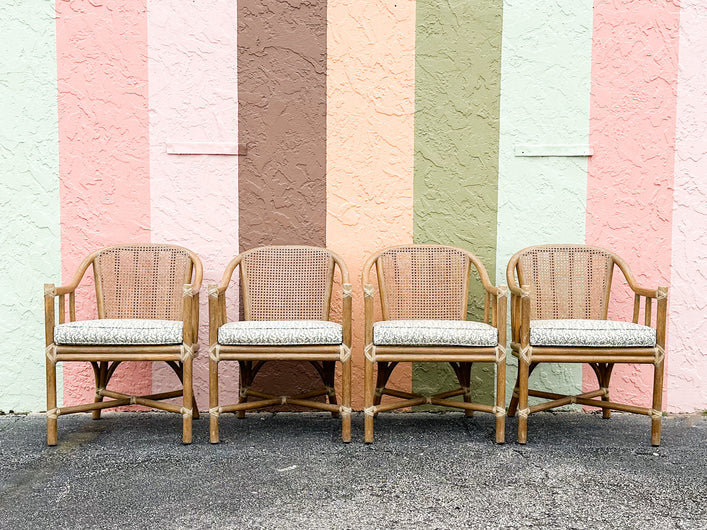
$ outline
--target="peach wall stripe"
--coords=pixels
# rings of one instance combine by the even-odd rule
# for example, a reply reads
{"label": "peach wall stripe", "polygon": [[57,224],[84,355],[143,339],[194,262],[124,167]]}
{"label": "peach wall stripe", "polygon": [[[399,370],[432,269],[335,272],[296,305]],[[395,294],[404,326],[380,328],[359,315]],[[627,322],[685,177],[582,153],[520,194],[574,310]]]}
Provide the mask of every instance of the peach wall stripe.
{"label": "peach wall stripe", "polygon": [[[342,255],[348,266],[354,288],[354,360],[353,381],[363,381],[363,296],[361,282],[361,267],[369,255],[383,246],[411,243],[413,235],[413,192],[415,65],[415,2],[410,0],[383,1],[330,0],[328,4],[327,117],[327,247]],[[411,389],[411,371],[409,365],[401,364],[392,375],[391,384],[406,390]],[[354,384],[354,407],[363,405],[362,384]]]}
{"label": "peach wall stripe", "polygon": [[[214,0],[207,3],[177,3],[167,0],[148,0],[150,148],[150,180],[152,241],[185,246],[198,254],[204,264],[204,282],[202,286],[199,339],[201,351],[194,364],[194,390],[200,410],[208,410],[208,337],[207,284],[218,282],[227,264],[238,252],[238,157],[227,155],[167,155],[166,144],[179,142],[218,143],[237,143],[236,0]],[[158,392],[178,388],[179,383],[173,371],[164,363],[153,363],[153,391]],[[236,402],[236,363],[224,363],[220,370],[222,378],[232,382],[221,386],[221,397],[229,402]],[[238,316],[235,304],[230,309],[231,315]]]}
{"label": "peach wall stripe", "polygon": [[[60,178],[62,271],[64,283],[71,278],[81,260],[92,251],[109,244],[131,242],[150,242],[147,86],[147,32],[145,0],[126,0],[115,5],[56,1],[58,95],[59,163]],[[94,384],[92,371],[88,363],[64,363],[64,403],[68,405],[93,399]],[[150,366],[144,362],[119,367],[113,380],[114,388],[125,389],[123,382],[129,379],[131,391],[149,393],[151,386]],[[81,303],[81,299],[93,299],[90,281],[77,295],[79,318],[95,318],[95,302]]]}
{"label": "peach wall stripe", "polygon": [[[653,287],[669,284],[672,234],[673,181],[678,52],[679,9],[674,2],[667,0],[641,3],[640,8],[631,0],[595,1],[592,59],[592,79],[590,109],[590,142],[594,150],[588,168],[586,242],[611,249],[627,260],[640,284]],[[630,366],[618,367],[612,378],[611,391],[635,404],[649,405],[653,374],[652,366]],[[626,289],[619,288],[612,295],[615,299],[613,318],[631,320],[632,298]],[[584,368],[585,385],[596,386],[590,370]],[[668,345],[668,368],[671,353]]]}
{"label": "peach wall stripe", "polygon": [[707,99],[707,78],[704,65],[707,58],[707,8],[702,0],[683,0],[680,22],[680,57],[679,62],[675,170],[672,239],[672,264],[669,314],[670,346],[670,368],[667,379],[668,412],[688,412],[707,409],[707,357],[703,351],[707,334],[707,304],[704,299],[707,288],[707,177],[707,109],[704,104]]}

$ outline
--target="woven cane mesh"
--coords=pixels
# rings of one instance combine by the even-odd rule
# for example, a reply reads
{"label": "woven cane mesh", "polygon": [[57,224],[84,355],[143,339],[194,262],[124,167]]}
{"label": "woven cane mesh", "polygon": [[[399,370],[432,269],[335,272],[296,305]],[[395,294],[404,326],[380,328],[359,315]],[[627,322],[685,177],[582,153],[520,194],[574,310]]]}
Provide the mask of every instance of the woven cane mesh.
{"label": "woven cane mesh", "polygon": [[382,278],[380,287],[384,305],[387,309],[387,318],[396,320],[421,319],[437,319],[446,320],[465,319],[464,309],[467,295],[467,278],[470,261],[464,253],[456,249],[430,246],[412,246],[387,249],[377,260],[378,271]]}
{"label": "woven cane mesh", "polygon": [[330,253],[324,249],[309,247],[264,247],[250,252],[243,256],[241,265],[243,295],[246,302],[245,316],[246,320],[328,320],[333,271],[333,259]]}
{"label": "woven cane mesh", "polygon": [[531,294],[531,319],[605,319],[609,283],[613,264],[611,253],[593,247],[571,246],[531,247],[519,257],[518,269],[519,285],[529,285]]}
{"label": "woven cane mesh", "polygon": [[103,251],[95,258],[94,269],[98,291],[103,303],[104,313],[98,317],[111,319],[122,318],[182,320],[183,284],[190,283],[192,264],[190,255],[185,249],[164,245],[128,245],[111,247]]}

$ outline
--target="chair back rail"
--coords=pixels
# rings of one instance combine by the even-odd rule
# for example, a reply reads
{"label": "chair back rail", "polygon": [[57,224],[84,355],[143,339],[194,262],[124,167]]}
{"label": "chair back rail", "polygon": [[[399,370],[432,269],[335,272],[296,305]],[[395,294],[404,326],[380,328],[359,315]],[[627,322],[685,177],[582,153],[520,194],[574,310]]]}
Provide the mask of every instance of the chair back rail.
{"label": "chair back rail", "polygon": [[364,267],[363,276],[364,285],[369,284],[370,271],[375,267],[383,320],[421,319],[466,320],[471,269],[473,263],[486,293],[484,308],[484,322],[496,324],[495,312],[497,288],[491,285],[485,269],[476,256],[462,249],[437,245],[404,245],[385,249],[371,256]]}
{"label": "chair back rail", "polygon": [[[231,281],[235,269],[239,268],[239,275],[245,320],[329,320],[335,273],[335,266],[339,268],[343,284],[348,282],[348,273],[345,265],[339,256],[324,248],[309,246],[266,246],[252,249],[244,252],[232,260],[227,267],[218,289],[219,293],[224,293]],[[227,319],[225,312],[225,297],[219,296],[220,304],[219,324],[225,323]]]}
{"label": "chair back rail", "polygon": [[183,284],[190,284],[194,271],[194,262],[188,250],[180,247],[164,245],[126,245],[109,247],[98,252],[94,260],[94,274],[99,318],[130,318],[176,320],[183,320]]}
{"label": "chair back rail", "polygon": [[545,245],[524,249],[512,257],[507,270],[507,280],[511,286],[528,286],[530,293],[530,319],[606,319],[611,287],[614,264],[614,254],[603,249],[581,245]]}
{"label": "chair back rail", "polygon": [[[69,321],[76,321],[76,290],[89,267],[93,267],[98,318],[134,318],[183,320],[184,310],[184,284],[191,284],[192,300],[197,301],[203,275],[202,263],[194,253],[182,247],[164,244],[128,244],[106,247],[96,251],[83,260],[69,284],[54,288],[59,307],[58,323],[66,322],[66,294],[69,300]],[[171,285],[168,290],[163,289],[166,284]]]}

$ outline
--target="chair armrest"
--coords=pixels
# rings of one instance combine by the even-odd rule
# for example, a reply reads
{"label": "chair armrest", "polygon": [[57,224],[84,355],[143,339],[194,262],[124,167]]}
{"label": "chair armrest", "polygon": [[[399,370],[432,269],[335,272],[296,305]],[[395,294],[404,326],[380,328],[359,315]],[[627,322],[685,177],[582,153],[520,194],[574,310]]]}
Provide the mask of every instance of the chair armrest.
{"label": "chair armrest", "polygon": [[350,283],[342,283],[342,320],[343,344],[350,348],[352,343],[352,306],[353,288]]}
{"label": "chair armrest", "polygon": [[619,256],[613,255],[613,261],[618,266],[625,278],[630,289],[637,295],[649,298],[657,299],[660,295],[661,289],[668,289],[660,287],[656,289],[647,288],[639,285],[632,273],[627,263],[620,258]]}
{"label": "chair armrest", "polygon": [[496,297],[496,309],[497,313],[496,320],[496,327],[498,330],[498,338],[499,344],[505,348],[507,341],[506,332],[507,334],[507,310],[508,288],[504,284],[496,288],[497,292]]}
{"label": "chair armrest", "polygon": [[644,324],[647,326],[652,326],[652,300],[657,300],[657,304],[656,327],[658,344],[664,347],[667,312],[667,307],[668,287],[658,287],[655,289],[647,288],[639,285],[627,264],[620,257],[613,255],[614,262],[621,271],[634,295],[633,322],[638,323],[640,311],[641,297],[644,297]]}
{"label": "chair armrest", "polygon": [[362,283],[364,295],[364,346],[366,347],[373,343],[373,326],[375,318],[374,309],[374,303],[375,289],[374,284],[370,282],[370,274],[375,262],[377,268],[377,260],[383,251],[379,251],[369,257],[364,264],[362,271]]}
{"label": "chair armrest", "polygon": [[509,288],[511,295],[510,311],[511,317],[511,339],[513,342],[527,344],[529,340],[530,304],[530,293],[528,285],[524,285],[519,288],[512,285]]}
{"label": "chair armrest", "polygon": [[62,286],[56,287],[56,295],[63,295],[73,293],[81,282],[88,268],[93,262],[100,251],[96,251],[82,261],[69,284]]}
{"label": "chair armrest", "polygon": [[526,291],[514,285],[509,285],[508,288],[511,294],[516,296],[521,297],[525,295],[529,295],[529,291]]}
{"label": "chair armrest", "polygon": [[45,324],[45,345],[48,346],[54,343],[55,313],[55,304],[54,299],[56,295],[56,288],[54,284],[44,284],[44,302]]}
{"label": "chair armrest", "polygon": [[193,283],[183,285],[183,343],[190,346],[190,345],[198,342],[199,310],[199,289],[200,285],[197,281]]}
{"label": "chair armrest", "polygon": [[227,322],[227,318],[225,308],[225,294],[227,286],[219,286],[215,284],[208,284],[208,303],[209,325],[209,341],[210,347],[218,342],[218,329]]}
{"label": "chair armrest", "polygon": [[667,321],[667,314],[668,292],[669,288],[667,287],[659,287],[656,291],[657,305],[656,326],[657,338],[656,336],[657,343],[660,347],[665,348]]}
{"label": "chair armrest", "polygon": [[372,284],[363,283],[364,297],[364,314],[365,318],[364,329],[364,339],[365,347],[373,343],[373,325],[375,316],[374,315],[374,304],[375,288]]}

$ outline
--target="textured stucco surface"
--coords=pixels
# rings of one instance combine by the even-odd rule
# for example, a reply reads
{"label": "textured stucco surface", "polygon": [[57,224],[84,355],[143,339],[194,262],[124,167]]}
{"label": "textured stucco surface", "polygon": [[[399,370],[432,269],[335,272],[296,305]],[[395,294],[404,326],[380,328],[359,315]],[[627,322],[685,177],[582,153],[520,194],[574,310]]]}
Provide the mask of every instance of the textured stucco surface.
{"label": "textured stucco surface", "polygon": [[705,74],[705,60],[707,56],[707,5],[700,0],[684,0],[680,17],[680,56],[679,61],[675,167],[673,205],[671,286],[669,307],[670,359],[667,384],[668,412],[707,410],[707,354],[705,350],[707,331],[707,303],[703,294],[707,291],[707,143],[707,110],[704,104],[707,99],[707,78]]}
{"label": "textured stucco surface", "polygon": [[[326,245],[326,110],[327,0],[240,0],[237,6],[238,30],[238,132],[241,144],[247,144],[248,154],[240,159],[238,168],[239,246],[242,251],[261,245],[286,244],[303,244],[321,246]],[[255,389],[289,395],[311,389],[318,376],[314,368],[307,363],[283,362],[269,362],[259,373],[254,384]]]}
{"label": "textured stucco surface", "polygon": [[[172,142],[237,142],[237,89],[236,0],[210,0],[197,3],[184,3],[165,0],[148,0],[150,153],[151,241],[183,245],[198,254],[205,268],[200,301],[200,354],[194,362],[194,390],[200,410],[208,410],[208,283],[219,283],[227,263],[238,253],[238,157],[218,155],[169,155],[164,144]],[[223,363],[220,368],[221,381],[220,396],[228,402],[236,402],[237,373],[235,363]],[[153,392],[177,388],[179,383],[173,371],[164,363],[152,363]],[[237,317],[237,291],[233,289],[229,311],[231,317]]]}
{"label": "textured stucco surface", "polygon": [[[412,242],[413,214],[413,138],[415,63],[415,2],[408,0],[377,0],[362,2],[355,0],[330,0],[328,4],[327,111],[327,246],[341,255],[348,265],[354,290],[353,305],[353,387],[354,407],[363,406],[363,299],[361,272],[364,261],[379,248]],[[404,364],[397,367],[391,379],[391,386],[409,390],[411,382],[410,365]]]}
{"label": "textured stucco surface", "polygon": [[[631,0],[597,2],[594,8],[592,67],[590,138],[594,151],[588,166],[586,241],[612,250],[627,261],[640,284],[653,288],[670,283],[671,235],[678,59],[679,7],[670,0],[641,3],[640,8]],[[623,365],[614,370],[610,391],[634,404],[649,405],[652,394],[653,366]],[[631,320],[633,297],[617,282],[609,318]],[[585,366],[584,377],[596,385],[589,368]],[[666,368],[671,370],[670,345],[668,341]]]}
{"label": "textured stucco surface", "polygon": [[[584,243],[587,175],[587,160],[583,157],[521,157],[514,154],[517,145],[587,144],[589,139],[589,99],[592,27],[592,0],[573,1],[570,8],[554,0],[543,0],[530,4],[518,0],[504,2],[498,209],[498,236],[496,282],[506,284],[506,268],[511,255],[530,245],[550,243]],[[532,374],[532,387],[562,393],[578,393],[581,388],[581,365],[543,364]],[[509,355],[507,395],[509,400],[517,374],[517,360]]]}
{"label": "textured stucco surface", "polygon": [[[428,0],[417,0],[416,52],[414,211],[414,243],[447,244],[467,249],[478,256],[492,277],[495,269],[496,245],[501,49],[502,6],[499,2],[478,1],[472,2],[462,1],[440,2]],[[449,365],[440,363],[416,363],[413,368],[413,390],[426,394],[455,387],[458,383]],[[494,391],[493,365],[480,362],[472,368],[472,390],[475,400],[492,403]],[[479,319],[483,318],[483,292],[479,281],[472,282],[468,318]]]}
{"label": "textured stucco surface", "polygon": [[[62,280],[69,282],[82,259],[94,250],[109,244],[132,242],[150,242],[150,207],[147,89],[147,28],[145,0],[128,0],[116,5],[98,2],[60,1],[56,4],[59,153],[61,215]],[[64,363],[64,399],[66,405],[93,399],[95,384],[89,363]],[[119,367],[112,380],[113,388],[131,388],[135,393],[150,392],[152,367],[147,363],[128,363]],[[77,295],[78,318],[95,318],[95,309],[92,282],[86,282]]]}
{"label": "textured stucco surface", "polygon": [[[505,266],[511,253],[532,243],[585,240],[618,251],[646,285],[671,284],[666,409],[673,412],[707,409],[706,357],[704,353],[705,305],[700,296],[707,288],[705,232],[705,75],[707,4],[695,0],[676,1],[503,1],[498,168],[472,157],[489,119],[475,107],[495,80],[478,75],[478,64],[497,60],[500,19],[483,44],[467,10],[501,9],[485,1],[440,3],[405,0],[270,0],[178,2],[165,0],[0,2],[3,54],[0,60],[2,199],[0,272],[9,280],[5,296],[0,298],[0,410],[40,410],[45,407],[41,283],[68,281],[82,258],[100,246],[118,242],[170,241],[190,247],[204,258],[205,283],[218,279],[227,260],[245,246],[273,242],[325,244],[346,258],[354,286],[354,390],[357,408],[362,404],[363,303],[359,269],[368,255],[383,246],[413,242],[413,215],[445,221],[415,222],[415,240],[450,242],[479,253],[498,283],[505,283]],[[235,142],[250,145],[249,157],[166,155],[165,142]],[[653,369],[617,368],[611,392],[646,405]],[[515,157],[516,144],[588,143],[596,152],[589,160],[565,157]],[[456,207],[467,195],[487,197],[487,186],[498,187],[498,224],[483,230],[475,207]],[[66,402],[92,397],[93,377],[89,367],[68,366]],[[116,383],[127,376],[140,381],[136,392],[162,388],[163,371],[147,365],[117,370]],[[202,409],[206,399],[206,290],[202,291],[201,357],[197,362],[197,393]],[[576,390],[580,372],[551,369],[541,376],[548,387]],[[483,185],[478,191],[451,175],[474,165]],[[92,281],[80,290],[80,317],[92,317]],[[253,118],[246,133],[238,133],[236,97]],[[243,88],[236,85],[237,43],[241,48],[241,67],[252,68]],[[411,388],[410,366],[398,367],[393,381],[402,388]],[[488,259],[479,251],[480,239],[497,229]],[[629,298],[611,316],[630,319]],[[243,163],[251,176],[247,188],[239,183]],[[315,372],[304,366],[302,382],[310,385]],[[473,60],[469,73],[448,65]],[[436,188],[455,197],[453,202],[434,196]],[[246,14],[235,35],[236,9]],[[443,382],[425,374],[415,381]],[[513,366],[508,370],[509,388],[516,374]],[[415,134],[426,149],[414,150]],[[243,239],[244,215],[250,240]],[[222,369],[235,379],[233,366]],[[590,371],[585,385],[596,384]]]}
{"label": "textured stucco surface", "polygon": [[[0,224],[0,274],[5,280],[0,301],[0,410],[9,411],[41,410],[45,408],[45,387],[43,283],[58,282],[60,277],[59,183],[58,170],[56,79],[56,58],[54,8],[51,2],[31,3],[21,0],[10,0],[0,3],[0,121],[3,125],[0,136],[0,206],[2,213]],[[58,389],[61,395],[61,376]]]}

